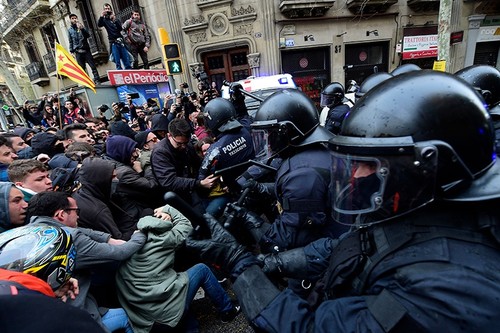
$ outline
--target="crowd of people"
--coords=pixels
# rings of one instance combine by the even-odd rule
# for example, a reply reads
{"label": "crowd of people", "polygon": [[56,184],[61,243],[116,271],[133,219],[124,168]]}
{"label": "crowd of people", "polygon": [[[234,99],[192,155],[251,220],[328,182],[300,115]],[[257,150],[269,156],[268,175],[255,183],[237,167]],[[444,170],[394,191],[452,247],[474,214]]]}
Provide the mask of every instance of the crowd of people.
{"label": "crowd of people", "polygon": [[[490,66],[473,66],[454,74],[401,68],[380,80],[368,79],[360,86],[360,99],[352,107],[345,105],[343,87],[336,82],[325,88],[322,99],[325,109],[323,123],[316,105],[299,90],[282,90],[265,99],[253,119],[247,115],[239,85],[231,85],[231,99],[218,98],[216,89],[189,94],[184,83],[175,95],[167,95],[163,110],[151,101],[139,107],[131,98],[125,103],[112,103],[113,119],[84,112],[71,98],[62,105],[52,95],[28,112],[28,126],[0,136],[0,297],[32,297],[33,291],[43,294],[46,310],[55,309],[54,298],[60,298],[77,310],[74,321],[87,323],[88,331],[163,332],[174,330],[197,332],[197,321],[189,309],[198,289],[202,287],[226,324],[242,311],[254,328],[268,332],[315,332],[348,331],[394,332],[405,331],[432,332],[440,330],[494,332],[500,317],[496,305],[500,292],[500,239],[497,206],[500,196],[495,141],[500,94],[500,72]],[[36,122],[37,113],[48,107],[56,117],[55,127]],[[237,298],[232,300],[220,283],[221,278],[229,278]],[[58,249],[49,256],[39,248],[43,243]],[[38,277],[36,288],[23,277],[28,274]]]}

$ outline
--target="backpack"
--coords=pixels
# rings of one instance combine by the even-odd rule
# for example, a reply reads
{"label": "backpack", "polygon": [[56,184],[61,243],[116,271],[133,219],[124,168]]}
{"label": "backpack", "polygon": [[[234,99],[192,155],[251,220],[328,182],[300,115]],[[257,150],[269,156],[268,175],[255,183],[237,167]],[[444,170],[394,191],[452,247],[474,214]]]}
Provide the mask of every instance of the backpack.
{"label": "backpack", "polygon": [[58,191],[68,193],[66,194],[71,194],[80,188],[81,184],[77,181],[79,168],[78,167],[70,168],[57,167],[51,171],[50,176],[51,181],[52,179],[52,184],[54,191]]}

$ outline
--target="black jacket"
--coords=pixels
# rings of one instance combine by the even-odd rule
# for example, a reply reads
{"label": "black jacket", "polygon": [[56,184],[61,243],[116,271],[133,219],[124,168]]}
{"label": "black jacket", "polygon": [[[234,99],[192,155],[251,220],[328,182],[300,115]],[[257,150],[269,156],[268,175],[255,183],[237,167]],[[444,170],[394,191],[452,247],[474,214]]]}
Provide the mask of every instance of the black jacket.
{"label": "black jacket", "polygon": [[169,140],[165,137],[157,146],[153,151],[151,159],[152,168],[154,175],[165,191],[172,191],[176,193],[184,199],[190,201],[190,193],[200,185],[196,178],[200,164],[200,158],[196,153],[193,146],[189,144],[186,149],[181,151],[174,149]]}

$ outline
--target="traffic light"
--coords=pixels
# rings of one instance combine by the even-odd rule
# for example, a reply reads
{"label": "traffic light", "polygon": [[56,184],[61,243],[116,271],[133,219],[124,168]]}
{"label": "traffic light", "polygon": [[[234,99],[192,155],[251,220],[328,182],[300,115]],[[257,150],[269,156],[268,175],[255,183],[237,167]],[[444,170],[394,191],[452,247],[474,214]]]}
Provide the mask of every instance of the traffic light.
{"label": "traffic light", "polygon": [[164,45],[165,61],[167,69],[167,73],[170,75],[177,74],[181,74],[183,71],[182,60],[181,62],[180,56],[179,45],[175,43],[172,43]]}

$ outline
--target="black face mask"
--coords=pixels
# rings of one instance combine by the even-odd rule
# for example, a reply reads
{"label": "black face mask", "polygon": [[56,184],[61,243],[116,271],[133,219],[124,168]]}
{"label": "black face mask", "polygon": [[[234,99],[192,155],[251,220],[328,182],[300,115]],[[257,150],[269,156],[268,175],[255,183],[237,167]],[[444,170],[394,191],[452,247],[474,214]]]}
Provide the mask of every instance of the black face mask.
{"label": "black face mask", "polygon": [[349,210],[363,210],[372,207],[372,195],[378,192],[381,185],[380,180],[376,174],[374,173],[370,175],[365,177],[354,178],[350,184],[350,188],[345,190],[344,194],[341,196],[345,197],[338,202],[344,203],[340,205],[341,208],[345,208],[349,207]]}

